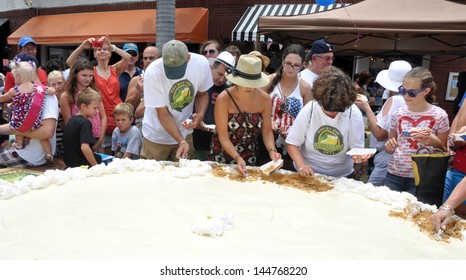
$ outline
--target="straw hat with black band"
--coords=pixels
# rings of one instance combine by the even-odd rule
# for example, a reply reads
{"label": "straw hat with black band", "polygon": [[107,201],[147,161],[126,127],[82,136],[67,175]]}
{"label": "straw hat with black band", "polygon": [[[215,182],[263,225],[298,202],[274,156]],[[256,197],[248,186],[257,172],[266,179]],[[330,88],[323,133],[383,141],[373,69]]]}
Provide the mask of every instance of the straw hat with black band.
{"label": "straw hat with black band", "polygon": [[241,55],[239,59],[236,67],[232,67],[225,75],[228,80],[232,83],[243,87],[254,88],[259,88],[267,85],[270,81],[267,75],[262,72],[262,63],[261,59],[255,56],[251,55]]}

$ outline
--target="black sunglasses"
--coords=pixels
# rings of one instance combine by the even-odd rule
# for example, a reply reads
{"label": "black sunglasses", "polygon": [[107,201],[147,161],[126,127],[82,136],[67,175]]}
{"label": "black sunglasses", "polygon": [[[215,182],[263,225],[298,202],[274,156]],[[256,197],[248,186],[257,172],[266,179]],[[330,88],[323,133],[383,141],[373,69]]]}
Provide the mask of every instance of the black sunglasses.
{"label": "black sunglasses", "polygon": [[206,50],[202,51],[202,52],[203,55],[207,55],[208,52],[210,55],[214,55],[216,52],[216,50],[212,49],[210,50]]}
{"label": "black sunglasses", "polygon": [[419,90],[408,90],[403,87],[404,86],[399,86],[398,89],[399,94],[403,95],[407,95],[406,94],[410,97],[415,98],[418,94],[426,89],[427,88],[422,88]]}

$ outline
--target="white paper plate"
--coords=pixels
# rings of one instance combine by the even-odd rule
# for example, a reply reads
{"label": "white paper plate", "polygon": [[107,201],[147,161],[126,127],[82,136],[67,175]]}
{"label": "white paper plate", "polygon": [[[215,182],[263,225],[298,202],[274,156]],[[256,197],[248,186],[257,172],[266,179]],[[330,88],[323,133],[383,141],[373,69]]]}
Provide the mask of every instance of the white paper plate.
{"label": "white paper plate", "polygon": [[205,124],[204,127],[205,127],[207,131],[212,131],[216,128],[215,124]]}
{"label": "white paper plate", "polygon": [[376,153],[376,149],[374,148],[354,148],[352,149],[345,154],[350,155],[352,156],[355,155],[363,155],[374,154]]}
{"label": "white paper plate", "polygon": [[459,134],[453,133],[452,135],[454,136],[454,140],[457,141],[466,141],[466,133]]}

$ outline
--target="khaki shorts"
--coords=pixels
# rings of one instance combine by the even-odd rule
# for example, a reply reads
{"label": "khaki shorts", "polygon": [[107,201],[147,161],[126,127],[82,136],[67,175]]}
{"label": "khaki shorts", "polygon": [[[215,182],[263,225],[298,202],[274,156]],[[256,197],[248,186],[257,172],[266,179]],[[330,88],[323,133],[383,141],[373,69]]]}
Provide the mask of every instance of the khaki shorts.
{"label": "khaki shorts", "polygon": [[[176,144],[172,145],[158,144],[150,141],[144,137],[143,138],[141,152],[141,158],[158,160],[163,161],[169,160],[170,161],[179,161],[176,157],[176,153],[180,145]],[[188,159],[194,158],[195,151],[193,144],[192,135],[190,134],[185,139],[189,145]]]}

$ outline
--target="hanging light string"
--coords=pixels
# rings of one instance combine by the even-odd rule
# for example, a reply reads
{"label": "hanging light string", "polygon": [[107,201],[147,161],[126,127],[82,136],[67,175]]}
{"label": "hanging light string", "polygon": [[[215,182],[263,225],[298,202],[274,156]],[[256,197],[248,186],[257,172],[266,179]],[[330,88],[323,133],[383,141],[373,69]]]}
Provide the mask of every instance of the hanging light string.
{"label": "hanging light string", "polygon": [[361,39],[362,35],[359,31],[359,29],[355,22],[354,21],[346,7],[348,6],[343,3],[343,0],[340,0],[340,2],[343,6],[354,27],[358,33],[357,34],[356,39],[353,45],[356,49],[357,48]]}

